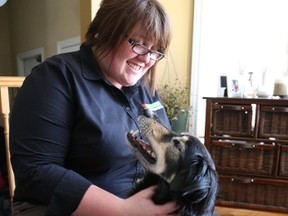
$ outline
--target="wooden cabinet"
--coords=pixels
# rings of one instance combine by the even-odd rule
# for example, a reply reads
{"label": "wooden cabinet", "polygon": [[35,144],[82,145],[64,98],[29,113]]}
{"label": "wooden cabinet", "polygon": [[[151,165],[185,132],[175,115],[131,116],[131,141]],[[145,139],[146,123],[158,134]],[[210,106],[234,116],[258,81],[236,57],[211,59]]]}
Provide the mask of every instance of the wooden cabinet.
{"label": "wooden cabinet", "polygon": [[288,212],[288,99],[282,99],[234,98],[213,98],[205,97],[206,103],[205,145],[211,154],[217,168],[219,174],[220,186],[219,197],[217,203],[221,205],[287,212]]}

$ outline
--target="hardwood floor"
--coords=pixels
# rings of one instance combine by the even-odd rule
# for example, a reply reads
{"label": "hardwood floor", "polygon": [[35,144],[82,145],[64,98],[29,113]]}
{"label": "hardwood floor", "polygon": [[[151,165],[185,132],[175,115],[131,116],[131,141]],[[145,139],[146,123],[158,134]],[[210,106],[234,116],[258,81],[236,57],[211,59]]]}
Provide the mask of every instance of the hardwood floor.
{"label": "hardwood floor", "polygon": [[287,216],[288,214],[288,213],[272,212],[268,212],[260,211],[245,209],[236,208],[224,207],[217,206],[216,209],[217,212],[219,216]]}

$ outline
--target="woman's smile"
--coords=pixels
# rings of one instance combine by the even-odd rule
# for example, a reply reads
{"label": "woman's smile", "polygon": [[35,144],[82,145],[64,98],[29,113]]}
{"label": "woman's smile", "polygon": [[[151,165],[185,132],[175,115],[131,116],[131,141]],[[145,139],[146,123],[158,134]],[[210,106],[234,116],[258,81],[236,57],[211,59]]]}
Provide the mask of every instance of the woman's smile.
{"label": "woman's smile", "polygon": [[134,70],[139,71],[142,67],[138,65],[131,62],[132,61],[127,61],[127,64]]}

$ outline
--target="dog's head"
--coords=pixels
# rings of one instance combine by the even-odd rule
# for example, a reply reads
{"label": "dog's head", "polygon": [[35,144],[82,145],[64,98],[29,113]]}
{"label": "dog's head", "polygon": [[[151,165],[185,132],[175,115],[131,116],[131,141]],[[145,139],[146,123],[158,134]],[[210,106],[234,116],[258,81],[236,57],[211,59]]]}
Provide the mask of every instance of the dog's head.
{"label": "dog's head", "polygon": [[186,205],[186,209],[182,210],[188,212],[192,211],[197,212],[201,215],[210,215],[214,211],[214,207],[216,196],[218,189],[218,182],[217,175],[214,164],[209,153],[203,144],[196,138],[187,134],[178,134],[168,129],[156,119],[152,117],[141,116],[138,118],[139,126],[139,131],[134,132],[132,131],[127,134],[130,145],[135,155],[147,171],[151,172],[158,175],[166,181],[168,182],[170,191],[182,205]]}

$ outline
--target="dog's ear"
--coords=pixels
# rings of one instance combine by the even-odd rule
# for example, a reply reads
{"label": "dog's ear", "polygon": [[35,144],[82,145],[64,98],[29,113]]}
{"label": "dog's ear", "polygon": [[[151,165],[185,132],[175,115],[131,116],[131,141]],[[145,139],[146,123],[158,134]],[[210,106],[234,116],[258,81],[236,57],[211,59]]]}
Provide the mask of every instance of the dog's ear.
{"label": "dog's ear", "polygon": [[170,185],[170,190],[180,201],[179,205],[189,203],[185,208],[190,208],[182,211],[189,211],[191,210],[197,214],[194,215],[213,215],[216,196],[218,189],[218,184],[217,175],[214,169],[210,165],[208,160],[204,158],[200,155],[194,154],[192,158],[189,163],[183,165],[185,168],[178,173],[172,181]]}
{"label": "dog's ear", "polygon": [[204,192],[207,191],[210,187],[210,182],[211,182],[209,178],[205,178],[207,175],[208,169],[208,165],[205,161],[202,156],[198,155],[195,155],[190,161],[190,163],[186,164],[182,164],[184,165],[184,169],[182,169],[177,173],[175,177],[172,181],[170,185],[170,190],[177,193],[181,193],[180,196],[184,197],[188,197],[193,196],[197,193],[198,194],[196,200],[193,202],[197,202],[198,198],[200,200],[204,198],[208,192]]}

